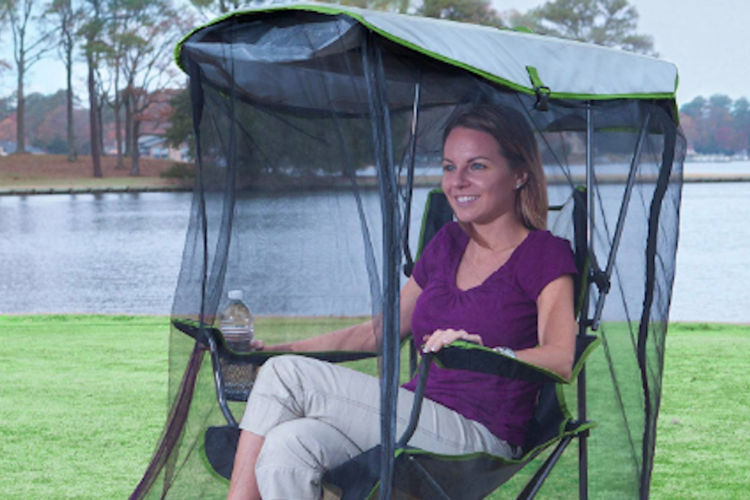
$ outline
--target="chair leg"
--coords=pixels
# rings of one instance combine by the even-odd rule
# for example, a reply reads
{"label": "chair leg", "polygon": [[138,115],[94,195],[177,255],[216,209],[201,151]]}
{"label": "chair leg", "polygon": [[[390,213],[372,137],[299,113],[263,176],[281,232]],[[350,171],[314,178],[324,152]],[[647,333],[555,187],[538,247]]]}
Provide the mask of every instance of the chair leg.
{"label": "chair leg", "polygon": [[570,436],[565,438],[560,442],[552,453],[538,470],[517,498],[517,500],[529,500],[533,499],[540,489],[564,451],[574,437]]}
{"label": "chair leg", "polygon": [[223,378],[221,374],[221,366],[216,341],[212,335],[206,334],[208,341],[212,364],[217,400],[220,408],[229,426],[238,427],[239,425],[229,408],[224,388]]}
{"label": "chair leg", "polygon": [[579,500],[588,500],[588,462],[587,443],[588,431],[579,437]]}

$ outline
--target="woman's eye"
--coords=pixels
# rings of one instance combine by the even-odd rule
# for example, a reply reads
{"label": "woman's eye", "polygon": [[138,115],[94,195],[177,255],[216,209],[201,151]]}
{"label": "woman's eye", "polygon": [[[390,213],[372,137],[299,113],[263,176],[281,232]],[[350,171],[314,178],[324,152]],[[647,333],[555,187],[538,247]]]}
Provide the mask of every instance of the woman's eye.
{"label": "woman's eye", "polygon": [[471,165],[471,169],[474,170],[482,170],[486,168],[486,166],[480,163],[475,163]]}
{"label": "woman's eye", "polygon": [[456,168],[454,165],[450,164],[446,164],[442,166],[444,172],[451,172],[455,170]]}

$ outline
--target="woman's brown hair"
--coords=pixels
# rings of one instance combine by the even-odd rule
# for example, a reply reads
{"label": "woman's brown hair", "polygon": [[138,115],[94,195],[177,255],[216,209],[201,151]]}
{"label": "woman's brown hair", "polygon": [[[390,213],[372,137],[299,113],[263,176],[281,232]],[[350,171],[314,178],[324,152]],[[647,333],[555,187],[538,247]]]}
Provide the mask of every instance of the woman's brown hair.
{"label": "woman's brown hair", "polygon": [[[485,132],[491,135],[499,145],[501,153],[514,173],[526,173],[527,179],[517,191],[515,211],[522,223],[529,229],[546,229],[548,205],[547,186],[537,142],[533,131],[525,117],[518,111],[507,106],[482,104],[455,113],[448,122],[443,135],[443,144],[454,128],[465,128]],[[476,237],[472,228],[465,224],[460,224],[470,236]]]}

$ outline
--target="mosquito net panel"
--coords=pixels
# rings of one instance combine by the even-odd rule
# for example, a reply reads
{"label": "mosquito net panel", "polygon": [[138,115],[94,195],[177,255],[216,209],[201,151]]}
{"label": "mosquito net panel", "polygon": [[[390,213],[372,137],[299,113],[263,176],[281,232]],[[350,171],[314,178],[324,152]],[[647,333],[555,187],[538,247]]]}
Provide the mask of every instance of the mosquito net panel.
{"label": "mosquito net panel", "polygon": [[[408,364],[398,338],[398,290],[406,279],[402,271],[416,253],[423,208],[429,189],[439,186],[443,129],[455,110],[478,103],[500,104],[518,109],[536,130],[548,180],[550,204],[563,204],[576,188],[587,188],[594,280],[584,321],[597,327],[604,345],[588,364],[588,417],[598,423],[589,440],[589,489],[594,498],[647,498],[653,458],[664,345],[674,269],[684,141],[675,123],[674,102],[668,99],[643,100],[609,99],[583,101],[551,99],[543,112],[534,93],[521,93],[415,51],[377,34],[350,16],[291,10],[235,14],[194,32],[180,44],[180,64],[190,77],[196,140],[196,181],[189,229],[174,304],[170,339],[169,416],[152,462],[131,498],[223,498],[229,485],[209,468],[202,449],[206,428],[227,424],[217,402],[212,363],[199,329],[216,326],[230,290],[240,290],[255,319],[255,338],[278,345],[370,320],[372,357],[353,362],[329,352],[329,358],[381,378],[381,433],[386,451],[395,439],[394,393],[408,375]],[[578,457],[570,451],[542,491],[542,498],[570,498],[578,488]],[[498,499],[519,490],[528,471],[501,488]],[[570,221],[549,220],[563,234],[572,234]],[[244,402],[230,401],[231,412],[241,417]],[[193,337],[185,333],[185,324],[196,326]],[[471,481],[471,470],[461,471]]]}

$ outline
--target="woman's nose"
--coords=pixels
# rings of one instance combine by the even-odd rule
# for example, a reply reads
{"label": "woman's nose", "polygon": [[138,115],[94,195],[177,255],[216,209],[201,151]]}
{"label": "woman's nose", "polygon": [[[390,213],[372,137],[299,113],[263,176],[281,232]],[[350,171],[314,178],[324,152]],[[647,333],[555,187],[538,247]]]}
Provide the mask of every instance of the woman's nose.
{"label": "woman's nose", "polygon": [[464,187],[469,184],[470,180],[469,179],[468,171],[465,169],[457,169],[454,176],[452,180],[455,187]]}

